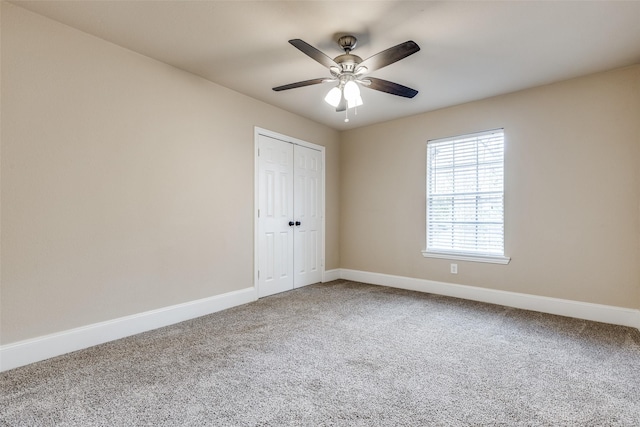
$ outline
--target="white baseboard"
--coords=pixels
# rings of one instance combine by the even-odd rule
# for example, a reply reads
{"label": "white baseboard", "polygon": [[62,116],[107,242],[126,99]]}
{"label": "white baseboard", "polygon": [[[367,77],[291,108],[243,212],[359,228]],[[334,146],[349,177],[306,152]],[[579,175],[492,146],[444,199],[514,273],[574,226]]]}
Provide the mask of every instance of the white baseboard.
{"label": "white baseboard", "polygon": [[0,372],[99,344],[177,323],[254,301],[257,295],[254,287],[240,290],[132,315],[35,338],[0,346]]}
{"label": "white baseboard", "polygon": [[[0,372],[60,355],[198,317],[257,300],[256,288],[251,287],[237,291],[102,322],[6,345],[0,347]],[[325,270],[324,282],[341,279],[430,293],[489,303],[600,322],[640,328],[640,310],[503,291],[385,274],[345,269]]]}
{"label": "white baseboard", "polygon": [[325,270],[324,275],[323,282],[328,282],[340,279],[340,274],[341,270],[339,269],[334,269],[332,270]]}
{"label": "white baseboard", "polygon": [[340,278],[369,284],[380,285],[441,295],[495,304],[546,313],[612,324],[634,327],[640,329],[640,310],[561,299],[462,285],[370,272],[345,269],[340,269]]}

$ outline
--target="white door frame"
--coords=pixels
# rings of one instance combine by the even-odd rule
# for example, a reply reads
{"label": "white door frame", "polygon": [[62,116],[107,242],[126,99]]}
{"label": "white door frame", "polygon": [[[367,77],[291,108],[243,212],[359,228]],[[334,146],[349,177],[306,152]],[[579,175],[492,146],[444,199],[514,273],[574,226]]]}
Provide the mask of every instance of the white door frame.
{"label": "white door frame", "polygon": [[258,213],[259,199],[259,159],[258,155],[259,143],[259,135],[261,135],[320,151],[322,162],[321,168],[322,172],[321,193],[321,211],[322,215],[321,226],[321,270],[322,282],[325,281],[325,213],[326,202],[325,195],[326,169],[325,164],[325,147],[275,132],[258,127],[254,127],[254,287],[256,298],[258,300],[258,294],[259,278],[258,274],[259,268],[259,259],[258,224],[259,218]]}

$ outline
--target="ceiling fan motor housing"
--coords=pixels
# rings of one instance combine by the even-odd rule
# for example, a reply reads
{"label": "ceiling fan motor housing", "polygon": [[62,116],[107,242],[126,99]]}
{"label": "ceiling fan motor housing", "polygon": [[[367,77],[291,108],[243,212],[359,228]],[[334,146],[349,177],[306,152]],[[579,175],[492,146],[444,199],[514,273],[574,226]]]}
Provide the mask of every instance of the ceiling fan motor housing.
{"label": "ceiling fan motor housing", "polygon": [[333,60],[340,65],[342,72],[348,72],[353,73],[358,65],[363,61],[359,56],[350,54],[344,54],[340,55]]}
{"label": "ceiling fan motor housing", "polygon": [[346,35],[339,38],[338,43],[345,52],[345,54],[340,55],[333,59],[339,66],[340,64],[341,72],[354,73],[358,65],[362,62],[362,58],[356,55],[351,54],[350,51],[357,45],[357,40],[355,36],[350,35]]}

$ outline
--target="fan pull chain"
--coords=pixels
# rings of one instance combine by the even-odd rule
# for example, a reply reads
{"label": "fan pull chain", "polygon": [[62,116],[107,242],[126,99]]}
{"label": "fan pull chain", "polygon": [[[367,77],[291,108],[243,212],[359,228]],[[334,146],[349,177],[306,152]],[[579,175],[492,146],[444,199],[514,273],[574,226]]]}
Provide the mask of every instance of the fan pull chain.
{"label": "fan pull chain", "polygon": [[[348,113],[349,108],[348,107],[345,111],[345,118],[344,122],[346,123],[349,122]],[[357,107],[354,107],[354,115],[358,116],[357,115]]]}

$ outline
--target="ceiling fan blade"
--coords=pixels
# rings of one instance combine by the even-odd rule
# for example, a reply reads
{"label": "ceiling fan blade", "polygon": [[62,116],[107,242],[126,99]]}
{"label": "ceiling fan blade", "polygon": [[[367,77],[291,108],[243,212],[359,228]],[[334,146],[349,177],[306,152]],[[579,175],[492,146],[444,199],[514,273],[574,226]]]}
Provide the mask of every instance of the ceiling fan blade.
{"label": "ceiling fan blade", "polygon": [[333,67],[340,67],[335,61],[319,50],[300,39],[291,39],[289,43],[316,61],[328,68]]}
{"label": "ceiling fan blade", "polygon": [[417,95],[418,91],[408,87],[392,82],[377,78],[368,77],[362,82],[370,81],[370,84],[364,86],[366,87],[391,94],[408,98],[412,98]]}
{"label": "ceiling fan blade", "polygon": [[331,81],[331,79],[321,78],[317,78],[315,79],[307,80],[289,84],[276,87],[273,88],[274,91],[279,91],[297,88],[312,85],[319,84],[327,81]]}
{"label": "ceiling fan blade", "polygon": [[381,52],[368,58],[359,64],[360,67],[366,67],[369,72],[379,69],[398,61],[419,51],[420,47],[413,41],[407,41],[397,45]]}

